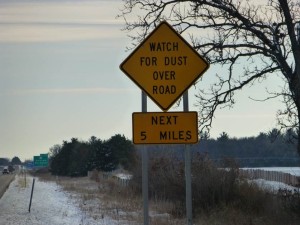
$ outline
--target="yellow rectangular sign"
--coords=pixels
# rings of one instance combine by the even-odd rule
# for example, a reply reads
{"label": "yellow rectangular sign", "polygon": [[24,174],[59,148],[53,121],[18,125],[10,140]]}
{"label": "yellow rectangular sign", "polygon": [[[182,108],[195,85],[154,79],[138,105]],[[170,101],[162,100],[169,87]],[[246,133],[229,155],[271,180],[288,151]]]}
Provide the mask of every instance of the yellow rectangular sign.
{"label": "yellow rectangular sign", "polygon": [[132,113],[133,133],[133,140],[134,144],[192,144],[198,142],[198,127],[197,112],[149,112],[145,113]]}

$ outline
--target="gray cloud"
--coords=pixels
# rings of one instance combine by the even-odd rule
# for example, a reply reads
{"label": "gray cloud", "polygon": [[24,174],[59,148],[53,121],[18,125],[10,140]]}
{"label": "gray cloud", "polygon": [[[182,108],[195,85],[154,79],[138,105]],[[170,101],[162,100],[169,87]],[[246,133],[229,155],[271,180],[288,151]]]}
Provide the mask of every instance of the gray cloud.
{"label": "gray cloud", "polygon": [[1,5],[0,10],[0,42],[51,42],[79,40],[86,40],[108,38],[119,38],[122,21],[115,19],[120,2],[109,3],[108,5],[106,1],[76,1],[76,5],[74,2],[63,2],[59,4],[52,1],[31,1],[24,3],[19,1],[17,5],[6,0],[6,4]]}
{"label": "gray cloud", "polygon": [[11,96],[22,95],[51,94],[87,94],[106,93],[104,94],[113,93],[120,93],[131,92],[136,91],[136,89],[126,88],[47,88],[43,89],[14,89],[6,91],[4,90],[0,91],[0,96]]}

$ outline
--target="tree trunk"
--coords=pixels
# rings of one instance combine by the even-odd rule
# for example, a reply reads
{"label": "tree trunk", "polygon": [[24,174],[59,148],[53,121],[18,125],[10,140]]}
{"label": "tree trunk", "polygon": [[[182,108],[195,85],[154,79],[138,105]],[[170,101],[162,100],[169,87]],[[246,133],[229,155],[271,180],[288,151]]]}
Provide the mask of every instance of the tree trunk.
{"label": "tree trunk", "polygon": [[295,59],[296,66],[295,75],[295,102],[297,111],[298,125],[298,142],[297,149],[299,156],[300,154],[300,56],[299,58],[300,54],[300,27],[298,23],[298,26],[295,27],[297,31],[296,34],[297,42],[296,46],[297,46],[296,50]]}
{"label": "tree trunk", "polygon": [[[296,74],[295,74],[296,79],[295,83],[296,82],[295,88],[296,88],[295,92],[296,98],[295,102],[297,111],[298,125],[298,142],[297,149],[299,156],[300,154],[300,59],[298,59],[300,58],[296,59]],[[300,42],[300,37],[299,35],[298,37],[298,41]],[[300,29],[298,29],[299,34],[300,35]]]}
{"label": "tree trunk", "polygon": [[[289,109],[296,115],[293,115],[297,121],[289,121],[288,123],[293,126],[293,130],[297,132],[296,134],[297,142],[297,151],[300,157],[300,79],[298,75],[300,75],[300,70],[298,74],[297,73],[298,70],[297,69],[293,75],[292,74],[292,78],[289,82],[289,86],[291,94],[291,97],[295,105],[295,108],[297,109]],[[291,107],[293,106],[288,106]]]}
{"label": "tree trunk", "polygon": [[295,131],[298,131],[297,140],[298,141],[297,150],[300,157],[300,93],[299,95],[300,89],[298,89],[298,94],[296,102],[297,113],[299,114],[297,114],[298,118],[297,116],[298,120],[298,130]]}
{"label": "tree trunk", "polygon": [[297,112],[298,124],[298,130],[295,131],[298,131],[298,142],[297,149],[299,156],[300,154],[300,66],[297,67],[295,77],[294,84],[294,90],[293,90],[295,97],[295,103],[297,111],[296,114]]}
{"label": "tree trunk", "polygon": [[298,119],[299,123],[298,128],[298,142],[297,149],[299,156],[300,154],[300,116],[299,112],[300,108],[298,106]]}

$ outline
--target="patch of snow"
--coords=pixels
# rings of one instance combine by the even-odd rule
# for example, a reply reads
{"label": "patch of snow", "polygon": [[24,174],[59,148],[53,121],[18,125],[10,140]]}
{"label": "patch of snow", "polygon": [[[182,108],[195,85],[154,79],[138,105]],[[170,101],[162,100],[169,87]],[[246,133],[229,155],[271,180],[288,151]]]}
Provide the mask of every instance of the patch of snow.
{"label": "patch of snow", "polygon": [[239,168],[245,170],[249,169],[256,170],[275,171],[279,172],[288,173],[295,176],[300,176],[300,167],[257,167],[253,168]]}
{"label": "patch of snow", "polygon": [[279,182],[273,181],[269,181],[262,179],[256,179],[254,180],[250,180],[247,182],[253,182],[258,185],[258,186],[264,190],[265,190],[271,193],[277,193],[279,189],[284,189],[289,190],[293,192],[296,190],[296,191],[300,192],[300,188],[295,188],[297,187],[292,186]]}
{"label": "patch of snow", "polygon": [[90,217],[85,213],[81,211],[75,200],[71,198],[71,196],[64,192],[60,186],[53,182],[43,182],[36,178],[35,183],[31,208],[29,213],[29,204],[33,178],[31,177],[26,177],[27,184],[24,188],[24,177],[16,176],[16,179],[11,183],[9,188],[5,193],[0,200],[0,224],[11,225],[75,225],[114,225],[119,223],[107,217],[97,220],[97,221]]}
{"label": "patch of snow", "polygon": [[115,175],[116,177],[124,180],[128,180],[132,179],[133,176],[129,174],[119,173]]}

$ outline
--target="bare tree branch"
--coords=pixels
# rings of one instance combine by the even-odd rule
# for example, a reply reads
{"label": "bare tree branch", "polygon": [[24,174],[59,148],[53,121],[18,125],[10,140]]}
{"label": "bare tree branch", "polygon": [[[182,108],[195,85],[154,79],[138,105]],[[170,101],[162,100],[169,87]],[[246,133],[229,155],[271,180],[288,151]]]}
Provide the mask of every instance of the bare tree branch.
{"label": "bare tree branch", "polygon": [[[292,129],[298,134],[299,144],[300,142],[299,122],[300,118],[299,112],[300,108],[300,5],[299,0],[267,0],[255,5],[252,1],[246,0],[180,0],[176,1],[156,0],[124,0],[124,8],[119,16],[124,18],[126,24],[124,30],[130,32],[134,46],[144,39],[147,34],[163,20],[167,20],[180,33],[189,35],[191,42],[195,49],[211,63],[222,67],[222,74],[217,74],[218,81],[206,90],[200,90],[197,95],[199,111],[200,130],[204,132],[211,128],[216,109],[234,106],[234,93],[276,74],[282,77],[283,86],[282,90],[275,93],[269,93],[271,97],[266,97],[265,100],[280,97],[286,105],[286,109],[277,112],[278,124],[284,129]],[[297,149],[300,153],[300,143]]]}

